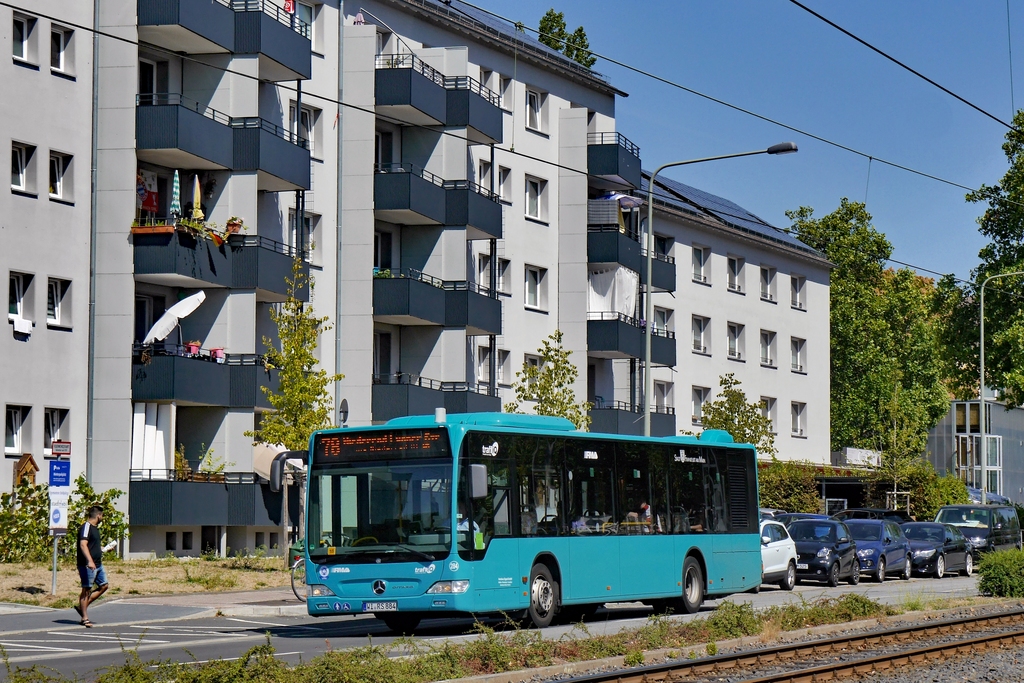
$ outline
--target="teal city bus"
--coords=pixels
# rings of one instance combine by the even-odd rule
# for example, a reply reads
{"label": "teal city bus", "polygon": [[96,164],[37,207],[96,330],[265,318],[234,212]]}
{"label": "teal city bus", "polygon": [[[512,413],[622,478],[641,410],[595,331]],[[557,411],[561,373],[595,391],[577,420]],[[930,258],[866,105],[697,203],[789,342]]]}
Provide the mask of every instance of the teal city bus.
{"label": "teal city bus", "polygon": [[315,616],[372,613],[395,631],[410,632],[424,618],[503,612],[529,618],[536,627],[584,617],[606,602],[635,601],[691,613],[699,609],[706,595],[722,596],[755,588],[762,582],[755,451],[751,445],[734,444],[726,432],[706,431],[699,437],[650,438],[582,432],[562,418],[496,413],[438,415],[397,418],[379,426],[325,430],[312,436],[306,503],[306,572],[308,613]]}

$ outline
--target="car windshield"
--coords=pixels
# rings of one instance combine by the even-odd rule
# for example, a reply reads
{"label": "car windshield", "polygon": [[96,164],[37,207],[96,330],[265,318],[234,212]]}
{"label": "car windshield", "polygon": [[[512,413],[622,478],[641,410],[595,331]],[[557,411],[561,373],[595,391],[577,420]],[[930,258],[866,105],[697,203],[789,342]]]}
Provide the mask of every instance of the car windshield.
{"label": "car windshield", "polygon": [[945,508],[940,511],[935,521],[940,523],[951,524],[959,527],[980,528],[988,528],[990,525],[991,511],[984,508],[976,508],[964,507],[962,508]]}
{"label": "car windshield", "polygon": [[911,540],[935,542],[940,542],[944,540],[944,529],[939,526],[904,526],[903,530],[906,537]]}
{"label": "car windshield", "polygon": [[848,522],[847,525],[850,530],[852,536],[855,540],[864,541],[878,541],[881,537],[881,525],[875,524],[869,524],[852,522]]}
{"label": "car windshield", "polygon": [[827,543],[834,542],[836,538],[835,525],[831,524],[824,524],[807,521],[796,521],[789,528],[790,536],[796,541],[814,541]]}

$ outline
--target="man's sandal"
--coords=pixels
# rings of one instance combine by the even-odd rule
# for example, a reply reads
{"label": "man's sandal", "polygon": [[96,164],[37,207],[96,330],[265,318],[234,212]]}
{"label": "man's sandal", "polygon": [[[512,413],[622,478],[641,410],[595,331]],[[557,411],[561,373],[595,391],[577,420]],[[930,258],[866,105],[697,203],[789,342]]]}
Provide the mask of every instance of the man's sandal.
{"label": "man's sandal", "polygon": [[83,619],[80,623],[82,624],[81,625],[87,628],[91,628],[95,626],[94,625],[89,619]]}

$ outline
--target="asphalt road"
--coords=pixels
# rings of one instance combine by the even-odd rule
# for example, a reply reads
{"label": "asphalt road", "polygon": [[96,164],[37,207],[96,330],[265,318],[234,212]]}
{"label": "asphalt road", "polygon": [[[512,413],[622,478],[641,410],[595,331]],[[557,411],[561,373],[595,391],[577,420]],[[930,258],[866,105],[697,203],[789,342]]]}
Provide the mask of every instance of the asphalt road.
{"label": "asphalt road", "polygon": [[[304,617],[232,617],[188,618],[188,608],[109,604],[96,604],[89,613],[98,626],[87,630],[77,624],[77,615],[71,610],[41,610],[12,615],[0,615],[0,643],[14,667],[37,665],[55,673],[91,679],[96,671],[125,662],[124,649],[136,650],[142,660],[199,661],[239,658],[251,647],[266,642],[268,635],[281,660],[291,663],[308,660],[326,651],[365,645],[371,640],[376,645],[395,640],[385,626],[370,616],[320,618]],[[916,598],[976,596],[976,577],[949,577],[942,579],[891,580],[881,585],[864,582],[855,587],[847,585],[833,589],[815,585],[800,585],[791,593],[765,585],[760,594],[734,595],[729,599],[761,607],[856,592],[890,604],[901,604]],[[636,603],[609,605],[588,622],[588,629],[596,636],[642,625],[651,611]],[[474,637],[472,620],[425,620],[416,631],[416,639],[459,641]],[[543,636],[554,639],[573,629],[571,625],[545,628]],[[712,611],[718,601],[709,601],[702,612]]]}

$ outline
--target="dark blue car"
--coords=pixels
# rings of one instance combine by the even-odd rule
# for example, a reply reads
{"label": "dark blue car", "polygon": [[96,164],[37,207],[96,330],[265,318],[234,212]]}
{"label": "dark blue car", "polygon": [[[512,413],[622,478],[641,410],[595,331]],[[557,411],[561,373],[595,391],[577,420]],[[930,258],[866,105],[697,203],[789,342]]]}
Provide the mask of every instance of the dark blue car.
{"label": "dark blue car", "polygon": [[883,582],[887,575],[898,575],[905,580],[910,579],[913,566],[910,543],[896,522],[885,520],[850,519],[845,522],[857,545],[857,555],[862,573],[870,574],[876,581]]}

